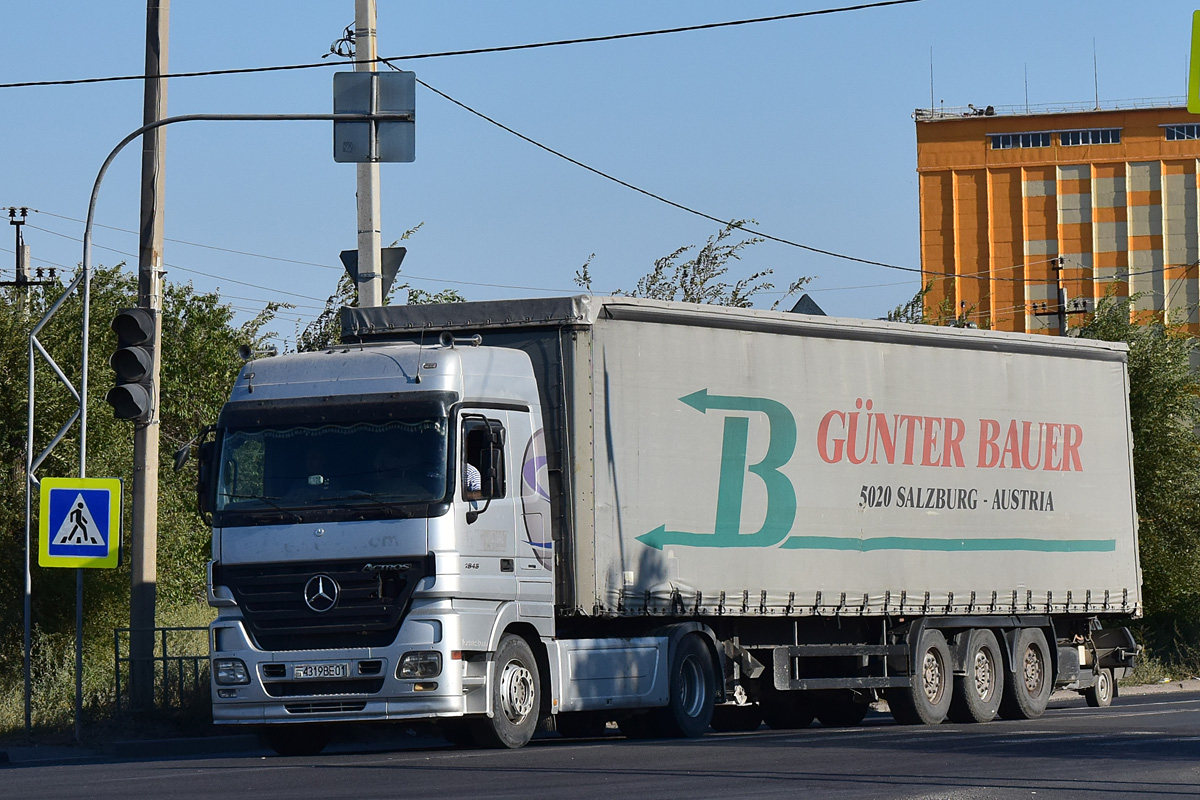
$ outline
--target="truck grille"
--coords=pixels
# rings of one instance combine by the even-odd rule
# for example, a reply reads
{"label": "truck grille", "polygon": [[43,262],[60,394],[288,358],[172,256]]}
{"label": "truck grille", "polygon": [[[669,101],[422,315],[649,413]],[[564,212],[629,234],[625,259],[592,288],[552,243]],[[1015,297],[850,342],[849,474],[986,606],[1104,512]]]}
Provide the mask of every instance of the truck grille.
{"label": "truck grille", "polygon": [[[214,565],[214,581],[229,588],[242,611],[249,634],[260,649],[278,651],[386,646],[394,640],[417,582],[432,571],[430,558],[419,559],[291,563],[285,564]],[[312,606],[332,605],[326,610],[316,611],[305,599],[305,587],[320,575],[325,597]]]}
{"label": "truck grille", "polygon": [[263,682],[264,689],[270,697],[302,697],[326,695],[344,695],[375,694],[382,690],[384,678],[332,681],[274,682]]}
{"label": "truck grille", "polygon": [[344,702],[334,701],[332,702],[304,703],[297,703],[285,704],[285,708],[288,713],[295,714],[336,713],[356,712],[364,710],[367,702]]}

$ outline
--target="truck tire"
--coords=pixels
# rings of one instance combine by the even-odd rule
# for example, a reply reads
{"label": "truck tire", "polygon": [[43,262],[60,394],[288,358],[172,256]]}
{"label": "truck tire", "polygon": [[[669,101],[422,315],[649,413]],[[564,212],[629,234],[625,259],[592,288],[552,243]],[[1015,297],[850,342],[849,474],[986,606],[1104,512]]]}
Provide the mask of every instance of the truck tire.
{"label": "truck tire", "polygon": [[321,753],[330,741],[331,731],[327,725],[313,724],[295,724],[291,725],[268,725],[262,732],[268,746],[279,756],[312,756]]}
{"label": "truck tire", "polygon": [[521,637],[506,633],[501,639],[494,656],[494,680],[491,688],[493,717],[476,720],[473,728],[474,738],[480,746],[498,748],[520,748],[530,741],[538,725],[541,702],[540,678],[535,657],[528,643]]}
{"label": "truck tire", "polygon": [[1084,691],[1084,696],[1088,706],[1098,708],[1105,708],[1110,706],[1114,696],[1115,682],[1111,669],[1100,669],[1095,676],[1095,684]]}
{"label": "truck tire", "polygon": [[1044,635],[1040,629],[1028,628],[1018,632],[1014,649],[1012,669],[1006,672],[1004,693],[999,712],[1000,716],[1006,719],[1033,719],[1041,717],[1045,712],[1053,686],[1052,665],[1048,646]]}
{"label": "truck tire", "polygon": [[756,704],[749,704],[745,705],[723,705],[714,707],[711,723],[713,730],[720,732],[745,732],[758,730],[763,721],[763,713],[761,707]]}
{"label": "truck tire", "polygon": [[964,662],[965,674],[954,678],[954,690],[948,717],[951,721],[965,723],[990,721],[996,717],[1004,694],[1004,672],[1002,651],[994,634],[988,629],[973,629],[966,633],[968,639]]}
{"label": "truck tire", "polygon": [[861,724],[869,708],[868,704],[857,701],[854,694],[848,690],[830,690],[818,692],[813,705],[816,719],[825,727],[853,727]]}
{"label": "truck tire", "polygon": [[713,714],[715,695],[715,669],[711,652],[702,639],[696,633],[683,636],[676,647],[669,668],[669,701],[667,706],[653,712],[663,736],[671,738],[694,738],[703,735],[709,727]]}
{"label": "truck tire", "polygon": [[912,670],[907,687],[888,689],[886,697],[893,717],[897,723],[935,725],[941,723],[948,713],[953,693],[950,651],[943,634],[935,629],[923,629],[913,652]]}

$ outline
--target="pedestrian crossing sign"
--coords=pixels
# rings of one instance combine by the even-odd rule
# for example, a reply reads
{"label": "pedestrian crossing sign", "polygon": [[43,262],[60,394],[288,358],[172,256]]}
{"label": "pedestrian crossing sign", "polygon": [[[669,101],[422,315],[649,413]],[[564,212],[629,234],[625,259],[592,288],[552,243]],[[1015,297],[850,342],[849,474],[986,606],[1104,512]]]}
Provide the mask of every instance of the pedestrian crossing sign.
{"label": "pedestrian crossing sign", "polygon": [[43,567],[88,568],[115,568],[118,563],[120,544],[122,481],[116,478],[42,478],[40,482],[40,542],[38,564]]}

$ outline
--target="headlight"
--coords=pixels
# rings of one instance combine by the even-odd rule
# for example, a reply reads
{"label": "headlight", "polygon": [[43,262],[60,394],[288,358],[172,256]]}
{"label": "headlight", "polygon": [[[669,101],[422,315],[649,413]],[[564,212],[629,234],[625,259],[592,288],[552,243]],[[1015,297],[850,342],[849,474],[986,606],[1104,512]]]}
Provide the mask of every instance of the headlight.
{"label": "headlight", "polygon": [[440,674],[442,666],[440,653],[435,651],[423,651],[419,652],[411,652],[404,655],[398,666],[396,676],[401,679],[423,679],[435,677]]}
{"label": "headlight", "polygon": [[241,659],[231,658],[222,658],[213,660],[213,669],[216,683],[220,685],[238,685],[250,683],[249,675],[245,664]]}

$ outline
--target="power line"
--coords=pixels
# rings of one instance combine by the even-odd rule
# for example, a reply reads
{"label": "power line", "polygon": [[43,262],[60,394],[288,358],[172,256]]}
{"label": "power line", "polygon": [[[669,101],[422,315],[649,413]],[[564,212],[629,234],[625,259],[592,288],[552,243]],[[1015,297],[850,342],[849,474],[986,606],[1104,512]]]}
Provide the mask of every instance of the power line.
{"label": "power line", "polygon": [[[218,280],[263,290],[271,293],[282,294],[303,299],[321,302],[321,299],[310,296],[275,288],[264,286],[217,275],[181,266],[177,264],[170,264],[164,263],[163,268],[169,268]],[[79,241],[74,237],[48,229],[30,225],[30,227],[52,235],[74,241]],[[95,244],[94,247],[116,253],[131,258],[137,258],[138,255],[110,247]]]}
{"label": "power line", "polygon": [[[644,31],[522,44],[416,54],[383,58],[357,60],[352,63],[386,63],[390,61],[411,61],[437,58],[519,51],[571,45],[597,43],[739,26],[866,10],[919,2],[923,0],[881,0],[876,2],[771,16]],[[319,62],[261,67],[169,73],[158,76],[164,79],[273,72],[321,68],[344,62]],[[0,84],[0,89],[51,86],[76,85],[139,80],[144,80],[147,76],[139,74],[92,78],[17,82]]]}
{"label": "power line", "polygon": [[[340,272],[342,268],[323,263],[307,261],[244,251],[166,237],[165,241],[221,252],[301,265],[321,267],[327,269],[336,270]],[[84,220],[35,209],[30,209],[35,213],[39,213],[62,220],[85,224]],[[94,227],[102,228],[119,232],[137,235],[137,231],[93,222]]]}
{"label": "power line", "polygon": [[[576,290],[468,281],[436,278],[403,272],[401,276],[405,281],[412,280],[438,284],[448,284],[529,291],[570,293]],[[167,238],[166,241],[233,254],[307,266],[314,266],[341,272],[342,268],[320,263],[233,249],[176,239]],[[39,213],[67,221],[84,224],[83,220],[36,209],[30,209],[35,213]],[[137,235],[138,231],[93,223],[97,227],[133,235]],[[29,227],[59,236],[67,235],[32,225]],[[113,250],[124,255],[133,255]]]}
{"label": "power line", "polygon": [[[730,224],[730,220],[723,219],[675,201],[635,185],[589,165],[538,141],[506,125],[437,89],[421,79],[417,79],[417,83],[455,105],[532,145],[598,176],[670,206],[710,221],[723,225]],[[858,257],[808,245],[771,234],[761,230],[742,225],[737,228],[748,234],[813,253],[866,265],[942,278],[970,278],[981,280],[1026,283],[1026,278],[1006,278],[992,276],[991,271],[965,274],[939,272],[917,267],[911,267]],[[1051,260],[1015,265],[1007,269],[1014,269]],[[398,69],[387,59],[381,59],[389,68]]]}

